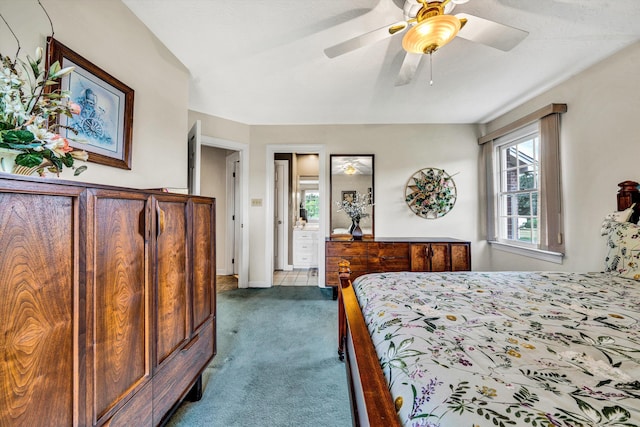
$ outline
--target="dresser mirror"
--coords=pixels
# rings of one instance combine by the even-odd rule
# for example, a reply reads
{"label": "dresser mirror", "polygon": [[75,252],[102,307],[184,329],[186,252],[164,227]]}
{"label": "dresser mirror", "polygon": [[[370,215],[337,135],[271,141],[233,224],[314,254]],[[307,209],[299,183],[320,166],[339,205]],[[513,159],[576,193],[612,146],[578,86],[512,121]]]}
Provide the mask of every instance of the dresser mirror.
{"label": "dresser mirror", "polygon": [[350,235],[350,229],[353,223],[351,217],[340,207],[343,202],[355,202],[360,204],[366,216],[361,218],[359,224],[364,237],[373,237],[374,233],[374,155],[355,155],[331,154],[330,159],[331,172],[330,177],[330,228],[332,237]]}

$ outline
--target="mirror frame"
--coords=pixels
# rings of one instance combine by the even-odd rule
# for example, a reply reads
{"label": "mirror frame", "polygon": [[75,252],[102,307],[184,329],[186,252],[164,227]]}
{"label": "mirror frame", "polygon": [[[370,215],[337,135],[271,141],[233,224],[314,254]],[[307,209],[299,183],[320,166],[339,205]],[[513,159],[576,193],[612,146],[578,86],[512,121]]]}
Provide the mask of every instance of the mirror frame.
{"label": "mirror frame", "polygon": [[366,239],[373,239],[375,235],[375,154],[330,154],[329,169],[329,187],[330,205],[329,218],[329,234],[331,238],[348,237],[346,234],[334,234],[333,214],[335,207],[335,202],[333,198],[333,187],[334,183],[333,176],[333,170],[334,158],[343,157],[371,157],[371,205],[370,210],[371,220],[371,234],[366,234],[362,237]]}

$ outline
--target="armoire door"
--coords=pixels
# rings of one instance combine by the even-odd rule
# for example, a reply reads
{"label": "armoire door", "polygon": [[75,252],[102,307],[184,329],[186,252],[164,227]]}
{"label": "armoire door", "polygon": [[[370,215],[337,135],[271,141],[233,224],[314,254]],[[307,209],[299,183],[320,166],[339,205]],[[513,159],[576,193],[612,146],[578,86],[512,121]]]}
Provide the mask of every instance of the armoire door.
{"label": "armoire door", "polygon": [[[91,308],[87,330],[88,342],[93,344],[88,363],[90,393],[87,401],[92,410],[92,424],[101,424],[107,420],[149,381],[151,372],[150,359],[150,309],[151,305],[148,264],[148,242],[150,227],[147,196],[142,193],[102,190],[89,190],[87,201],[87,258],[87,297]],[[150,406],[143,411],[151,416]]]}
{"label": "armoire door", "polygon": [[189,279],[189,259],[187,243],[187,227],[188,203],[185,198],[167,196],[154,196],[154,214],[156,218],[155,234],[156,280],[155,289],[157,306],[155,315],[156,329],[156,366],[160,366],[178,347],[187,341],[190,335],[188,277]]}
{"label": "armoire door", "polygon": [[67,189],[65,193],[55,194],[56,189],[51,186],[23,183],[20,187],[32,194],[15,194],[1,182],[0,187],[0,323],[0,426],[69,426],[78,424],[83,402],[77,402],[85,393],[83,382],[78,379],[84,347],[77,337],[78,326],[84,322],[84,296],[81,292],[78,269],[79,221],[78,197],[82,189]]}
{"label": "armoire door", "polygon": [[192,296],[193,316],[193,331],[200,327],[209,319],[215,316],[215,275],[216,271],[215,256],[215,232],[213,228],[215,224],[215,201],[208,199],[193,199],[192,204],[192,232],[193,264],[193,292]]}

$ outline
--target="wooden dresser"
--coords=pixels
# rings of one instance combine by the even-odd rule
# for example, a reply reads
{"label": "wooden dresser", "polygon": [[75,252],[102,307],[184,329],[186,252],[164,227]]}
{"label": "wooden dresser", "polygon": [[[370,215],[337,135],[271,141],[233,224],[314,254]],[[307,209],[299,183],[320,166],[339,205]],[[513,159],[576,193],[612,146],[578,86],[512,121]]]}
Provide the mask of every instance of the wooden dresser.
{"label": "wooden dresser", "polygon": [[422,271],[426,272],[459,271],[466,271],[471,270],[471,261],[470,242],[449,238],[379,238],[357,241],[338,238],[328,238],[325,243],[326,285],[334,287],[334,299],[337,295],[338,277],[338,262],[343,258],[350,262],[352,271],[351,276],[352,280],[359,276],[367,273],[399,271]]}
{"label": "wooden dresser", "polygon": [[130,426],[154,426],[164,423],[180,401],[186,397],[198,400],[201,394],[201,373],[214,356],[216,343],[215,256],[215,200],[208,198],[0,174],[0,355],[0,426],[92,426],[97,425]]}

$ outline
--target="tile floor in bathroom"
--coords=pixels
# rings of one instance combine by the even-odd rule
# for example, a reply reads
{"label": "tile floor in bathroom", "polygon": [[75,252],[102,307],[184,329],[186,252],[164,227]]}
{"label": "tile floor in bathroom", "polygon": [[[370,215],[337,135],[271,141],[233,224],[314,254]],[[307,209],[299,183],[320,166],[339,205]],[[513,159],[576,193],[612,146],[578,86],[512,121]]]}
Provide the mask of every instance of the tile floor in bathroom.
{"label": "tile floor in bathroom", "polygon": [[318,268],[310,268],[308,269],[294,269],[291,271],[284,271],[280,270],[274,271],[273,278],[273,286],[318,286]]}

